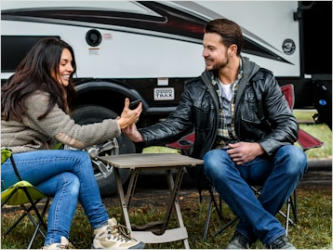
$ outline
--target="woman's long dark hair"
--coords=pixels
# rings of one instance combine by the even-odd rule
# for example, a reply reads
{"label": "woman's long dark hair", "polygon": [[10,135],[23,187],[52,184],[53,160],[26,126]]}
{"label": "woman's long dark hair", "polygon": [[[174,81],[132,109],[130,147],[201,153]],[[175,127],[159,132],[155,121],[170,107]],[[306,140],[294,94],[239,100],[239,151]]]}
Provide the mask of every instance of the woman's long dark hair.
{"label": "woman's long dark hair", "polygon": [[[49,103],[45,113],[38,117],[38,119],[44,118],[56,104],[68,114],[75,96],[75,91],[72,77],[76,70],[76,64],[72,47],[65,42],[57,38],[45,38],[38,41],[19,64],[14,74],[1,88],[1,103],[2,119],[7,120],[14,119],[12,120],[22,121],[22,117],[26,111],[25,101],[27,97],[37,90],[49,93]],[[62,53],[64,49],[68,49],[71,53],[72,57],[72,63],[73,71],[70,77],[69,84],[66,88],[59,83],[51,76],[51,72],[58,76],[59,71],[59,65]]]}

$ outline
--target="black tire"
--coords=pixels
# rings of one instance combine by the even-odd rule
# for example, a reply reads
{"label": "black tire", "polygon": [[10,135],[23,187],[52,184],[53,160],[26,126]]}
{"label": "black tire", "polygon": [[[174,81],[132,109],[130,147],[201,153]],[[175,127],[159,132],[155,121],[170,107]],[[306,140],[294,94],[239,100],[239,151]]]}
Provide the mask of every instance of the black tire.
{"label": "black tire", "polygon": [[[79,124],[89,124],[103,121],[104,119],[115,118],[117,117],[117,114],[111,110],[101,106],[93,105],[88,105],[86,106],[82,106],[74,110],[72,114],[73,119]],[[99,171],[95,171],[95,176],[102,196],[109,196],[117,192],[116,184],[114,174],[113,168],[111,166],[109,170],[111,174],[105,178]],[[131,153],[135,153],[135,146],[126,136],[122,135],[116,138],[119,146],[119,154]],[[124,169],[120,169],[120,174],[123,184],[128,180],[130,172]],[[113,152],[107,152],[110,154],[116,154]]]}

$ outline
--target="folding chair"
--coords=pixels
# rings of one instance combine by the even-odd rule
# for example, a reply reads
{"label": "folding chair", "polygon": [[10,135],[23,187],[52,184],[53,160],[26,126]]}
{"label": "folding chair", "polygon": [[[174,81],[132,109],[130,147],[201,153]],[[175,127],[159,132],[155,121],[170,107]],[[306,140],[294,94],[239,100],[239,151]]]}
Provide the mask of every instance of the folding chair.
{"label": "folding chair", "polygon": [[[280,210],[278,213],[282,215],[286,220],[285,225],[286,235],[288,235],[289,223],[293,225],[298,222],[297,211],[297,204],[296,189],[287,201],[286,213]],[[214,206],[221,222],[223,220],[222,207],[222,201],[220,197],[220,203],[218,206],[215,199],[214,194],[215,188],[212,186],[209,187],[210,198],[210,202],[207,210],[207,214],[203,234],[203,239],[206,239],[208,232],[212,209],[214,204]],[[321,141],[299,128],[298,134],[298,138],[297,143],[302,147],[303,151],[314,148],[320,147],[324,144]],[[285,97],[292,111],[294,104],[294,87],[292,84],[288,84],[281,87],[281,90]],[[235,223],[239,219],[236,217],[227,223],[223,225],[219,231],[214,235],[216,236],[224,232],[227,228]],[[260,194],[260,187],[251,186],[251,189],[255,192],[256,196]],[[292,210],[294,220],[290,219],[290,207]]]}
{"label": "folding chair", "polygon": [[[1,209],[5,205],[20,205],[24,212],[5,232],[4,235],[5,236],[15,228],[22,220],[26,215],[34,226],[34,231],[31,238],[27,248],[30,249],[38,233],[39,232],[45,239],[45,233],[41,229],[41,225],[44,229],[46,233],[47,229],[47,226],[43,218],[44,218],[49,202],[49,197],[41,192],[29,182],[22,180],[15,163],[13,155],[11,151],[7,149],[1,149],[1,164],[9,159],[11,162],[15,173],[19,181],[10,187],[5,190],[1,190]],[[45,203],[40,212],[37,208],[37,204],[44,198],[47,198]],[[34,211],[37,217],[37,218],[31,214],[32,211]]]}

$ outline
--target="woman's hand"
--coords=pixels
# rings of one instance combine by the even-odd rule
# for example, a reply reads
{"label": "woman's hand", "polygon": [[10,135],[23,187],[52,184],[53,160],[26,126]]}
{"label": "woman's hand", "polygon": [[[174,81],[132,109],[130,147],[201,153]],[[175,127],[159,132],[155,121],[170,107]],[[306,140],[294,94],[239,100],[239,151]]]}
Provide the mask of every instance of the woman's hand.
{"label": "woman's hand", "polygon": [[129,98],[125,98],[125,105],[123,110],[119,119],[117,119],[120,129],[123,129],[137,122],[142,111],[142,103],[140,102],[137,108],[133,109],[134,110],[129,109],[129,102],[130,104]]}

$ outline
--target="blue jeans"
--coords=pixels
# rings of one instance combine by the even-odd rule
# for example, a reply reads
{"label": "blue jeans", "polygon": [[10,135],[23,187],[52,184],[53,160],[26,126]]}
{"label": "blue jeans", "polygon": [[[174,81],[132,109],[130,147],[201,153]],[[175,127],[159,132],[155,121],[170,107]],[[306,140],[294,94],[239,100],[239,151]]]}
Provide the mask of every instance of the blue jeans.
{"label": "blue jeans", "polygon": [[[237,166],[231,159],[225,150],[218,149],[207,152],[204,157],[204,170],[208,179],[216,188],[221,196],[240,220],[236,230],[244,236],[251,242],[258,238],[265,244],[270,244],[279,237],[285,234],[285,230],[279,221],[275,218],[275,214],[277,213],[293,192],[306,169],[307,165],[307,161],[306,156],[300,148],[290,145],[280,147],[272,159],[262,157],[258,157],[250,162]],[[252,185],[256,184],[263,185],[258,199],[248,184]]]}
{"label": "blue jeans", "polygon": [[[60,242],[60,237],[63,236],[68,239],[72,221],[78,200],[80,201],[87,215],[93,230],[106,224],[108,219],[108,215],[102,202],[98,186],[94,176],[93,170],[90,158],[86,152],[74,150],[40,150],[31,152],[17,153],[13,156],[21,177],[37,187],[40,191],[54,198],[49,211],[48,220],[48,230],[45,243],[47,245]],[[7,188],[18,181],[13,169],[8,159],[1,167],[1,178]]]}

